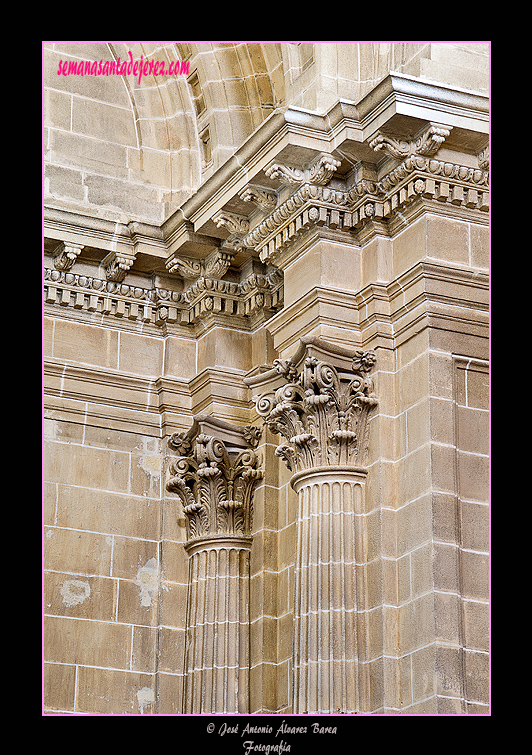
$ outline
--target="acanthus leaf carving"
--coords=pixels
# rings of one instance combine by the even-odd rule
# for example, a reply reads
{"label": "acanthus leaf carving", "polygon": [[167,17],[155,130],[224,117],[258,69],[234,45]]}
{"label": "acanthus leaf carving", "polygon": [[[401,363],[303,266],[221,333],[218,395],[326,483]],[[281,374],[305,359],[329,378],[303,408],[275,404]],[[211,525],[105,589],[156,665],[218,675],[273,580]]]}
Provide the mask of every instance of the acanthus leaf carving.
{"label": "acanthus leaf carving", "polygon": [[430,124],[420,134],[412,139],[406,139],[396,136],[379,133],[369,142],[369,146],[376,151],[384,151],[395,158],[402,159],[415,155],[424,156],[431,156],[435,154],[441,145],[450,134],[452,127],[442,126],[438,124]]}
{"label": "acanthus leaf carving", "polygon": [[216,250],[205,260],[204,271],[205,276],[218,279],[224,276],[231,264],[235,256],[234,251],[220,250]]}
{"label": "acanthus leaf carving", "polygon": [[183,278],[192,280],[202,276],[202,260],[174,255],[167,261],[167,268],[170,273],[177,273]]}
{"label": "acanthus leaf carving", "polygon": [[114,282],[122,282],[134,263],[135,259],[135,254],[131,254],[124,252],[114,252],[104,260],[104,266],[107,280]]}
{"label": "acanthus leaf carving", "polygon": [[227,229],[230,234],[241,234],[243,235],[249,231],[249,222],[246,216],[240,215],[236,213],[232,213],[227,211],[219,211],[213,218],[214,223],[215,221],[217,227],[223,227]]}
{"label": "acanthus leaf carving", "polygon": [[53,252],[54,260],[54,269],[65,272],[70,270],[84,247],[83,245],[79,244],[60,242],[60,243]]}
{"label": "acanthus leaf carving", "polygon": [[357,350],[352,361],[351,373],[340,372],[333,366],[313,356],[306,357],[301,372],[288,360],[276,360],[273,367],[288,381],[273,393],[260,396],[255,399],[257,413],[262,417],[272,433],[282,435],[286,442],[279,445],[275,452],[287,465],[291,471],[297,472],[319,466],[338,465],[359,465],[364,463],[367,448],[368,418],[369,412],[377,403],[372,380],[368,374],[373,367],[376,359],[374,351]]}
{"label": "acanthus leaf carving", "polygon": [[478,164],[480,169],[485,171],[489,171],[489,144],[478,154]]}
{"label": "acanthus leaf carving", "polygon": [[315,185],[324,186],[328,184],[336,170],[340,166],[341,161],[335,159],[328,155],[323,155],[319,160],[306,171],[306,182]]}
{"label": "acanthus leaf carving", "polygon": [[[166,485],[167,490],[176,494],[181,500],[186,519],[188,541],[201,537],[219,535],[238,535],[247,536],[251,534],[253,511],[253,494],[257,481],[263,476],[259,466],[259,458],[253,448],[229,448],[223,441],[205,433],[199,433],[195,438],[188,433],[178,433],[170,437],[169,446],[183,454],[170,463],[170,478]],[[243,440],[251,439],[251,443],[258,443],[261,429],[248,426],[243,433]]]}
{"label": "acanthus leaf carving", "polygon": [[243,240],[244,246],[257,249],[261,261],[276,265],[284,251],[309,228],[317,226],[358,234],[366,225],[373,223],[382,224],[396,221],[403,209],[416,200],[452,203],[454,211],[460,206],[486,213],[489,208],[488,172],[483,170],[452,163],[427,156],[411,154],[378,181],[363,179],[350,188],[342,191],[327,187],[304,184],[259,223],[253,229]]}
{"label": "acanthus leaf carving", "polygon": [[285,185],[294,186],[299,186],[303,184],[308,184],[320,186],[324,186],[329,183],[334,173],[341,163],[330,155],[326,154],[322,154],[317,161],[308,168],[304,169],[290,166],[279,163],[275,163],[268,167],[264,174],[269,178],[278,180]]}
{"label": "acanthus leaf carving", "polygon": [[270,212],[277,206],[277,194],[272,190],[260,186],[249,184],[239,195],[240,199],[246,202],[251,202],[257,205],[265,212]]}
{"label": "acanthus leaf carving", "polygon": [[175,254],[171,256],[167,262],[166,267],[170,273],[176,273],[186,280],[196,280],[203,277],[219,279],[223,278],[235,256],[235,250],[228,248],[214,250],[205,260],[187,257],[181,257]]}
{"label": "acanthus leaf carving", "polygon": [[238,214],[224,210],[215,214],[212,219],[218,228],[225,228],[229,233],[229,237],[223,241],[223,251],[234,255],[243,247],[242,240],[249,231],[250,226],[248,218],[244,215]]}

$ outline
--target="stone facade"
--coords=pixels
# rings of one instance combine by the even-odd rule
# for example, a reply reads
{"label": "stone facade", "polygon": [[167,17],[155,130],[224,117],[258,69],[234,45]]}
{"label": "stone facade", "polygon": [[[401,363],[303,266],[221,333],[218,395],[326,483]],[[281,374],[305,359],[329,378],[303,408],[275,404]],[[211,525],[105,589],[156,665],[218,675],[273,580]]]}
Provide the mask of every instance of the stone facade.
{"label": "stone facade", "polygon": [[[489,345],[489,44],[480,42],[302,43],[49,43],[43,45],[44,96],[44,711],[51,714],[322,713],[397,714],[480,714],[489,712],[489,442],[488,367]],[[180,74],[64,75],[63,63],[180,60]]]}

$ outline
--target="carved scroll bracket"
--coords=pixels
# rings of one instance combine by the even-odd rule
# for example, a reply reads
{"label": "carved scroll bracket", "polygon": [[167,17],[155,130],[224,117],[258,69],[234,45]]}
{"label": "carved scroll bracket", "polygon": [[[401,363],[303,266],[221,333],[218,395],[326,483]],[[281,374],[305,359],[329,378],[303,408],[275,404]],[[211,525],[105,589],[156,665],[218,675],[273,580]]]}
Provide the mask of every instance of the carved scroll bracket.
{"label": "carved scroll bracket", "polygon": [[205,260],[180,256],[174,254],[167,260],[166,267],[170,273],[176,273],[183,278],[187,280],[196,280],[202,277],[221,279],[225,274],[229,268],[235,256],[235,250],[229,247],[225,247],[212,251]]}
{"label": "carved scroll bracket", "polygon": [[438,150],[445,140],[450,134],[452,127],[434,123],[430,123],[411,139],[406,139],[401,137],[379,133],[370,141],[369,146],[376,151],[383,151],[395,158],[402,159],[415,155],[422,156],[433,156]]}
{"label": "carved scroll bracket", "polygon": [[246,216],[241,215],[225,211],[220,211],[212,218],[218,228],[223,228],[229,232],[229,237],[223,243],[224,251],[229,251],[235,254],[238,250],[242,248],[242,240],[249,231],[249,221]]}
{"label": "carved scroll bracket", "polygon": [[54,262],[55,269],[61,271],[69,271],[84,248],[84,245],[79,244],[60,242],[60,243],[53,252]]}
{"label": "carved scroll bracket", "polygon": [[275,163],[268,167],[264,174],[271,179],[277,179],[283,184],[291,186],[300,186],[304,184],[323,186],[327,185],[335,172],[341,163],[330,155],[326,154],[322,154],[307,168],[297,168],[279,163]]}
{"label": "carved scroll bracket", "polygon": [[136,257],[135,253],[119,252],[113,252],[103,260],[103,264],[107,280],[114,282],[122,282],[135,261]]}

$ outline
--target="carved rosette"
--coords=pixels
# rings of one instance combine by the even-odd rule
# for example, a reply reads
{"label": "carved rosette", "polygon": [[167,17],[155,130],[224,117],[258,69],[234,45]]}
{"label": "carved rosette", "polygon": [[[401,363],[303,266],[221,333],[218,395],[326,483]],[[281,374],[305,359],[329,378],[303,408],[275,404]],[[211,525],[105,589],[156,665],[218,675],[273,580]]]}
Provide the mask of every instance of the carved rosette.
{"label": "carved rosette", "polygon": [[376,360],[375,352],[358,350],[352,362],[352,373],[340,372],[334,367],[312,356],[306,358],[300,374],[290,360],[275,360],[274,365],[278,373],[286,377],[287,382],[273,393],[260,396],[256,400],[256,410],[264,420],[271,432],[282,435],[287,440],[276,448],[276,455],[283,459],[291,471],[299,472],[322,466],[341,465],[364,465],[368,442],[368,414],[377,403],[372,380],[368,375]]}
{"label": "carved rosette", "polygon": [[252,448],[230,453],[223,442],[211,436],[201,433],[192,442],[187,440],[180,445],[172,444],[184,454],[171,463],[170,469],[171,477],[167,483],[167,490],[178,495],[183,503],[187,529],[187,541],[207,536],[250,535],[252,527],[253,505],[253,493],[257,482],[262,476],[257,455]]}

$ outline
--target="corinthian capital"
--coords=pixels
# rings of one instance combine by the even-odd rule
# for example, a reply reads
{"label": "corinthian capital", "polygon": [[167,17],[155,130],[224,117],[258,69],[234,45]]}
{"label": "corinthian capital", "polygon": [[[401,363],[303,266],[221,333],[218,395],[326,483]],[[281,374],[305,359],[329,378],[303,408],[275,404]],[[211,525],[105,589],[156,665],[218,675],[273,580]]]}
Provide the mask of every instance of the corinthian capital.
{"label": "corinthian capital", "polygon": [[290,360],[275,360],[274,367],[287,381],[274,392],[257,397],[255,401],[257,411],[272,432],[282,435],[285,440],[276,450],[276,455],[282,458],[290,470],[297,472],[320,466],[337,465],[360,465],[364,463],[367,444],[367,421],[369,412],[377,403],[372,380],[368,374],[376,361],[375,352],[357,350],[352,359],[349,371],[337,369],[332,365],[313,356],[308,356],[304,361],[300,373]]}
{"label": "corinthian capital", "polygon": [[245,446],[250,442],[250,435],[256,440],[257,433],[248,428],[241,430],[239,446],[203,432],[196,434],[202,423],[196,422],[191,432],[173,436],[168,444],[182,454],[170,464],[170,477],[166,486],[167,490],[178,495],[182,502],[186,519],[188,541],[205,536],[247,536],[251,534],[253,510],[253,493],[257,482],[262,476],[257,455],[253,449]]}

